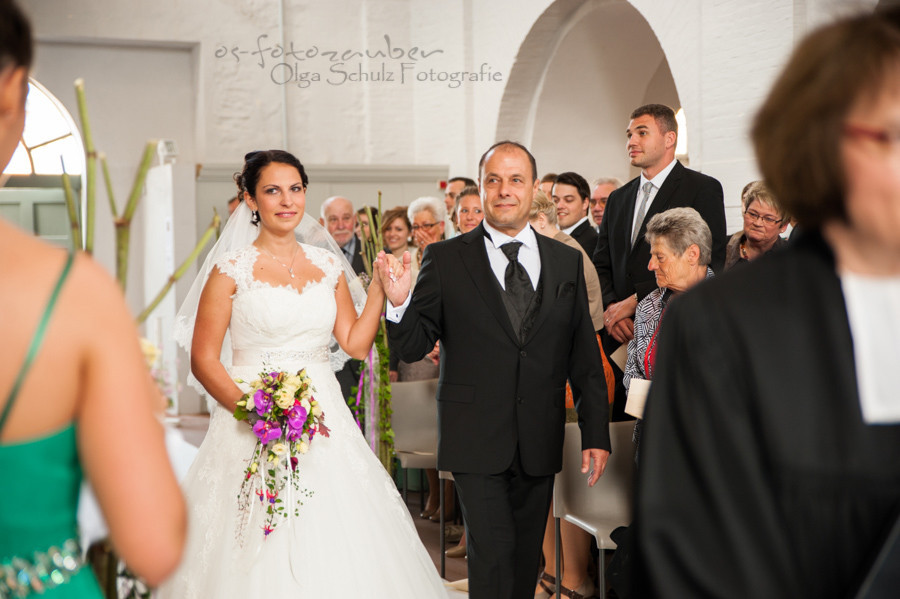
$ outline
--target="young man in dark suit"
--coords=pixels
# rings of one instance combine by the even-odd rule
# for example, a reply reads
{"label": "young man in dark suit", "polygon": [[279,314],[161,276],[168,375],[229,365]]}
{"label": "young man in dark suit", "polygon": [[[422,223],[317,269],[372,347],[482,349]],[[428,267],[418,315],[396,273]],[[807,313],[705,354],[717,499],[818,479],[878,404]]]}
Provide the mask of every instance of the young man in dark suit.
{"label": "young man in dark suit", "polygon": [[532,197],[538,186],[534,159],[523,145],[500,141],[483,156],[479,167],[484,220],[476,229],[452,239],[427,246],[414,291],[410,298],[409,257],[401,264],[391,256],[380,255],[379,274],[388,295],[388,332],[393,346],[405,361],[419,360],[441,340],[441,371],[437,401],[439,428],[438,468],[453,472],[467,525],[469,591],[472,599],[507,599],[531,597],[538,572],[542,537],[550,504],[554,474],[561,469],[566,380],[570,381],[577,398],[583,450],[582,472],[589,473],[588,483],[593,485],[604,470],[609,453],[608,406],[601,360],[588,309],[580,252],[534,232],[528,223]]}
{"label": "young man in dark suit", "polygon": [[552,194],[551,198],[557,208],[558,227],[563,232],[575,239],[590,257],[596,247],[597,233],[591,225],[588,215],[591,197],[590,187],[585,179],[580,175],[574,172],[565,172],[558,175],[557,180],[552,189]]}
{"label": "young man in dark suit", "polygon": [[[676,160],[677,125],[674,112],[670,107],[658,104],[648,104],[633,111],[626,133],[627,139],[626,149],[632,165],[641,168],[641,175],[610,194],[600,227],[593,259],[601,283],[604,307],[604,330],[601,335],[604,351],[609,355],[633,338],[633,319],[638,301],[656,288],[655,275],[647,269],[650,259],[650,246],[644,238],[645,224],[654,215],[674,207],[691,207],[698,211],[712,232],[712,269],[720,273],[724,262],[727,240],[722,186],[716,179],[684,167]],[[624,413],[625,397],[619,367],[613,366],[617,377],[616,395],[612,419],[628,418]]]}

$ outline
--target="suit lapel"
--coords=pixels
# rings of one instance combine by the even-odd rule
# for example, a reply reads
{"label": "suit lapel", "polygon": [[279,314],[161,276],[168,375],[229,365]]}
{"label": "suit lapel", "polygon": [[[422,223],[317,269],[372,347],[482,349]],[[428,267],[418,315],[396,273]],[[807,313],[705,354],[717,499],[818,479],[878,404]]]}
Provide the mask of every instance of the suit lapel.
{"label": "suit lapel", "polygon": [[518,334],[514,331],[500,295],[500,289],[490,265],[484,243],[484,231],[483,226],[479,224],[477,228],[459,239],[462,241],[460,252],[461,261],[472,279],[482,299],[496,320],[511,339],[518,345],[519,341]]}
{"label": "suit lapel", "polygon": [[561,281],[560,273],[562,269],[558,263],[556,253],[552,251],[551,243],[556,243],[544,236],[536,233],[537,240],[541,263],[541,270],[540,279],[543,285],[543,295],[538,314],[528,332],[524,342],[528,344],[552,311],[559,285]]}

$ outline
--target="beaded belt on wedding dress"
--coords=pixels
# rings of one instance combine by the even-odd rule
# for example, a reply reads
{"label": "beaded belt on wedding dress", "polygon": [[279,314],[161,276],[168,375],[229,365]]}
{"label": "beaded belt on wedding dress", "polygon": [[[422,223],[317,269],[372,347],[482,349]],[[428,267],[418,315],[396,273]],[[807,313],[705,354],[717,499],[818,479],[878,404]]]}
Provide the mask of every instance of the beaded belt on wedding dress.
{"label": "beaded belt on wedding dress", "polygon": [[44,552],[35,552],[31,561],[21,557],[16,557],[0,562],[0,599],[28,597],[32,593],[42,594],[46,590],[66,583],[84,564],[78,543],[74,538],[63,542],[62,548],[54,546]]}
{"label": "beaded belt on wedding dress", "polygon": [[286,363],[302,363],[307,364],[329,362],[329,351],[327,347],[323,346],[308,350],[273,350],[269,351],[251,350],[235,350],[232,361],[235,366],[254,365],[276,366]]}

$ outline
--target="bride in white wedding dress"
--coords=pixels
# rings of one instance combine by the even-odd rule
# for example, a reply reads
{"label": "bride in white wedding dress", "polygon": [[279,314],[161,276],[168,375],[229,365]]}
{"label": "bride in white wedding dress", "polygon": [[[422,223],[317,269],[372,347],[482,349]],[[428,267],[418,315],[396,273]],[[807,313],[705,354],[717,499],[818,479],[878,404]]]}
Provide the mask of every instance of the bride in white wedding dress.
{"label": "bride in white wedding dress", "polygon": [[[191,371],[216,403],[212,404],[209,431],[183,484],[189,508],[189,533],[183,561],[174,576],[157,591],[162,599],[290,598],[419,598],[446,597],[444,586],[393,483],[364,440],[346,404],[334,375],[328,346],[333,336],[349,355],[362,358],[372,345],[385,296],[378,280],[372,283],[359,318],[350,292],[341,259],[329,250],[296,242],[295,231],[303,218],[307,177],[299,160],[284,151],[249,153],[237,184],[244,190],[244,204],[233,215],[219,243],[238,246],[243,235],[254,243],[233,249],[216,247],[180,313],[175,337],[183,342],[191,338]],[[264,509],[257,506],[243,530],[239,525],[238,494],[257,438],[246,423],[233,419],[234,405],[249,387],[235,383],[234,379],[255,380],[262,369],[293,372],[306,368],[331,436],[317,436],[297,464],[301,491],[287,501],[302,501],[296,516],[290,506],[271,534],[263,535]],[[259,233],[242,233],[253,210]]]}

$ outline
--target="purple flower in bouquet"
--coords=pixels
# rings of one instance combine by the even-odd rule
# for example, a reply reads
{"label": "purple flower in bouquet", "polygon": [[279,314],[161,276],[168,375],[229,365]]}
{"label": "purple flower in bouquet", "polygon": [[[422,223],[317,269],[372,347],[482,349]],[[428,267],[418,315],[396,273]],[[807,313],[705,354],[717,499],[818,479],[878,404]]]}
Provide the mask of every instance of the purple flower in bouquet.
{"label": "purple flower in bouquet", "polygon": [[286,436],[288,441],[297,441],[303,433],[303,428],[305,424],[308,414],[307,410],[298,404],[294,404],[285,414],[287,421],[287,427]]}
{"label": "purple flower in bouquet", "polygon": [[262,444],[267,444],[272,441],[276,440],[281,437],[281,432],[275,423],[273,423],[263,420],[258,420],[253,426],[253,431],[259,439]]}
{"label": "purple flower in bouquet", "polygon": [[253,396],[254,402],[258,416],[264,416],[272,409],[272,398],[270,394],[266,393],[263,389],[258,389]]}

